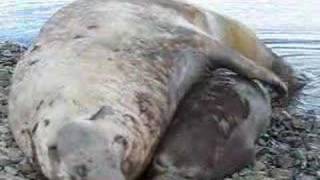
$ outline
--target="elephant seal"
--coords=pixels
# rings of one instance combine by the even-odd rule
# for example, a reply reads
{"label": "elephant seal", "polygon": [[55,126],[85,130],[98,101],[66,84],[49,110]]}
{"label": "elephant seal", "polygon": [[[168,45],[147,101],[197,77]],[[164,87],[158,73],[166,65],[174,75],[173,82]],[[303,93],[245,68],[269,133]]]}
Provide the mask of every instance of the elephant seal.
{"label": "elephant seal", "polygon": [[34,163],[39,165],[42,171],[49,179],[132,180],[139,176],[149,163],[159,141],[169,124],[180,100],[194,83],[201,80],[208,71],[220,67],[226,67],[250,79],[258,79],[269,84],[280,92],[287,92],[286,84],[266,67],[257,64],[237,51],[225,45],[220,38],[220,34],[209,28],[212,19],[215,15],[191,5],[181,2],[169,0],[77,0],[59,11],[45,24],[33,45],[18,64],[13,77],[9,101],[9,123],[17,143],[27,156],[33,159]]}
{"label": "elephant seal", "polygon": [[268,125],[271,117],[271,99],[267,90],[259,83],[258,84],[243,78],[225,69],[219,69],[205,80],[194,85],[181,102],[176,112],[174,119],[165,136],[160,142],[160,145],[155,155],[146,179],[151,180],[204,180],[223,179],[226,175],[230,175],[236,171],[254,162],[255,156],[255,141]]}

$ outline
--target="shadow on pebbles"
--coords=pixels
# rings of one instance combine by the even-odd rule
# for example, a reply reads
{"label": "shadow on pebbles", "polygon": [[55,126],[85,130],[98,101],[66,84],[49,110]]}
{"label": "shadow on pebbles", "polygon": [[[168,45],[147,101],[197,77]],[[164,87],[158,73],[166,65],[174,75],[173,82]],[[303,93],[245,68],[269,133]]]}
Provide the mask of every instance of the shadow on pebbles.
{"label": "shadow on pebbles", "polygon": [[[286,110],[279,108],[275,108],[272,117],[271,124],[266,133],[261,136],[258,141],[256,150],[257,154],[257,160],[254,165],[243,170],[226,179],[243,180],[316,180],[320,179],[320,120],[312,111],[308,112],[293,112],[289,114]],[[8,126],[7,112],[7,101],[10,85],[10,79],[14,68],[19,58],[26,49],[26,48],[20,45],[6,42],[0,43],[0,180],[44,180],[43,176],[30,164],[28,160],[19,149],[14,140]]]}

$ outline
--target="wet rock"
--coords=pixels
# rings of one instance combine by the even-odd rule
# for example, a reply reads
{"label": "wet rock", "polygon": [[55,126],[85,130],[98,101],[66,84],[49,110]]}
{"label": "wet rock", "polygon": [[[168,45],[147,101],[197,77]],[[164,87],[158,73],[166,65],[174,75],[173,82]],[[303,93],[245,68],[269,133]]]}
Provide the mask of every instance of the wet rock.
{"label": "wet rock", "polygon": [[5,168],[4,166],[4,171],[9,174],[12,175],[18,175],[18,170],[15,168],[10,166],[6,166]]}
{"label": "wet rock", "polygon": [[255,164],[255,169],[258,171],[262,171],[266,169],[267,168],[265,164],[263,162],[259,161],[258,160]]}
{"label": "wet rock", "polygon": [[12,162],[7,156],[1,155],[0,156],[0,167],[8,166],[8,165],[12,163]]}
{"label": "wet rock", "polygon": [[305,160],[305,155],[303,151],[298,149],[299,150],[294,150],[296,151],[292,152],[292,156],[298,160]]}
{"label": "wet rock", "polygon": [[13,53],[9,50],[7,49],[3,51],[2,50],[1,55],[4,57],[12,57],[13,55]]}
{"label": "wet rock", "polygon": [[[289,113],[279,108],[275,108],[272,117],[270,126],[265,134],[261,136],[257,143],[258,144],[256,153],[257,161],[255,169],[256,177],[263,176],[262,180],[270,178],[275,179],[294,179],[298,180],[297,176],[303,174],[305,178],[317,177],[317,173],[320,168],[320,133],[318,124],[320,121],[314,114],[311,115],[301,111],[292,111]],[[265,172],[269,172],[266,175]]]}
{"label": "wet rock", "polygon": [[289,170],[285,169],[281,169],[275,168],[277,169],[272,169],[270,172],[271,177],[272,177],[278,180],[287,180],[291,178],[292,174]]}
{"label": "wet rock", "polygon": [[295,162],[293,158],[288,154],[283,154],[276,157],[276,164],[274,164],[278,167],[286,169],[290,168],[294,166],[294,162]]}
{"label": "wet rock", "polygon": [[27,158],[24,158],[17,166],[17,168],[18,170],[23,172],[26,173],[31,173],[35,171],[32,166],[28,161]]}
{"label": "wet rock", "polygon": [[305,175],[301,177],[301,179],[306,180],[317,180],[317,177],[308,175]]}
{"label": "wet rock", "polygon": [[268,140],[261,138],[259,140],[258,138],[257,144],[261,146],[266,146],[267,144],[267,142]]}
{"label": "wet rock", "polygon": [[23,180],[25,179],[15,176],[14,176],[7,174],[1,174],[0,172],[0,180]]}
{"label": "wet rock", "polygon": [[293,179],[298,180],[317,180],[319,179],[315,176],[308,175],[304,174],[298,174],[300,175],[295,175]]}
{"label": "wet rock", "polygon": [[10,83],[10,79],[11,75],[8,70],[2,69],[0,69],[0,86],[3,87],[7,87]]}
{"label": "wet rock", "polygon": [[303,121],[299,120],[300,119],[293,118],[291,122],[292,122],[292,127],[299,130],[304,130],[305,129],[305,125],[304,125]]}

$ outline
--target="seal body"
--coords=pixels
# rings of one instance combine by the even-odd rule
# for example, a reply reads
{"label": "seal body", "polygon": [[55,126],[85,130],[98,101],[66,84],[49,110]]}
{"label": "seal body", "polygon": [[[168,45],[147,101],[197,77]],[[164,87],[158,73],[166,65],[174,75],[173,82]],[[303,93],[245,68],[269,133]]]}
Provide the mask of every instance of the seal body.
{"label": "seal body", "polygon": [[219,27],[220,22],[210,18],[217,16],[213,13],[179,1],[148,0],[77,0],[55,14],[43,27],[38,38],[18,64],[14,74],[9,101],[9,123],[15,138],[22,150],[38,164],[45,175],[51,179],[87,179],[98,180],[121,179],[132,180],[139,176],[149,162],[160,138],[170,123],[177,106],[181,99],[194,83],[201,80],[209,70],[219,67],[226,67],[250,79],[258,79],[271,85],[279,90],[286,91],[286,85],[266,66],[260,64],[228,46],[221,33],[213,29],[212,23]]}
{"label": "seal body", "polygon": [[164,138],[161,142],[149,171],[149,177],[145,179],[160,180],[172,179],[176,180],[193,179],[202,180],[223,179],[224,176],[229,175],[254,162],[255,152],[255,141],[263,131],[268,126],[271,114],[271,109],[270,96],[264,87],[253,82],[242,78],[227,70],[223,69],[219,69],[204,81],[194,85],[181,102],[175,116],[172,124],[169,128]]}

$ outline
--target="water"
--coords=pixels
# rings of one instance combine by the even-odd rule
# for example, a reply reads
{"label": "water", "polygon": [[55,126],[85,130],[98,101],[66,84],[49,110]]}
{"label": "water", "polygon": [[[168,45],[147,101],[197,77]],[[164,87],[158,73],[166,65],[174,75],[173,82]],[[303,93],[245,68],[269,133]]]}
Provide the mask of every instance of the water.
{"label": "water", "polygon": [[216,10],[237,19],[250,27],[255,29],[258,35],[269,47],[293,66],[297,71],[306,75],[308,79],[308,82],[299,96],[294,102],[295,106],[306,111],[312,112],[319,116],[320,114],[320,17],[320,0],[292,0],[288,1],[270,0],[213,0],[215,3]]}
{"label": "water", "polygon": [[[297,107],[309,111],[313,111],[320,116],[320,19],[320,0],[292,0],[288,1],[270,0],[211,0],[212,5],[206,4],[222,13],[239,20],[243,23],[256,30],[259,37],[278,54],[285,58],[297,71],[305,74],[309,79],[308,85],[304,88],[300,96],[296,101]],[[71,2],[72,0],[0,0],[0,41],[6,40],[17,41],[29,45],[36,36],[44,22],[55,12],[60,8]],[[197,0],[197,2],[206,3],[210,0]]]}
{"label": "water", "polygon": [[60,8],[70,2],[70,0],[0,0],[0,40],[8,40],[17,41],[29,45],[32,39],[36,37],[38,33],[40,28],[49,17]]}

